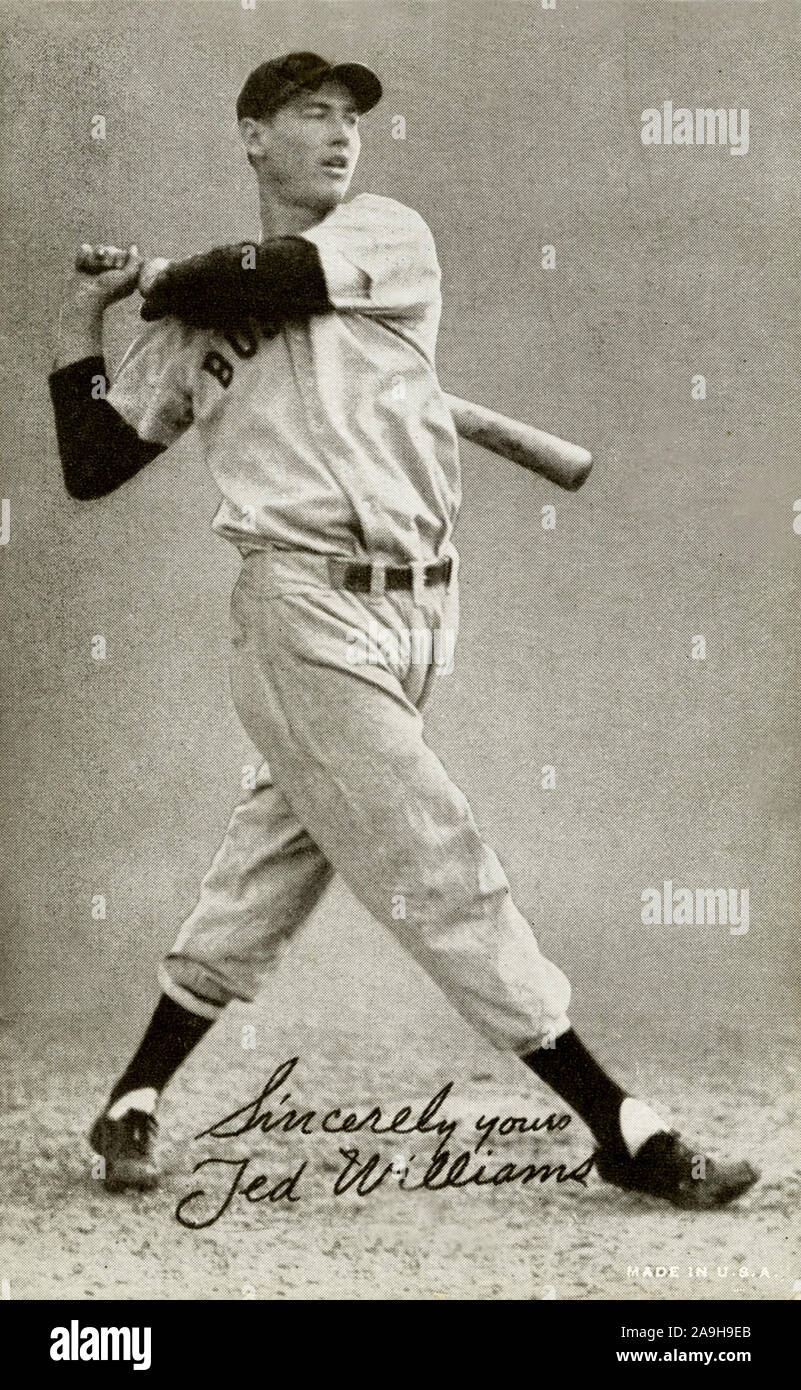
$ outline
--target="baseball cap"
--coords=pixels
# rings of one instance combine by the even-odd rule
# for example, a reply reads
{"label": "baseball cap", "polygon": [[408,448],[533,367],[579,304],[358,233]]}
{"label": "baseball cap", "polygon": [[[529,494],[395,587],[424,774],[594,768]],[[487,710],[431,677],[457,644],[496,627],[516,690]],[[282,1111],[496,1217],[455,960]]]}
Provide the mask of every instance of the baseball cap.
{"label": "baseball cap", "polygon": [[359,112],[364,113],[376,105],[382,94],[382,86],[376,74],[364,65],[356,63],[333,64],[311,52],[296,52],[263,62],[248,77],[237,100],[237,120],[247,116],[257,119],[262,119],[272,114],[298,91],[304,89],[316,90],[326,80],[337,80],[349,89]]}

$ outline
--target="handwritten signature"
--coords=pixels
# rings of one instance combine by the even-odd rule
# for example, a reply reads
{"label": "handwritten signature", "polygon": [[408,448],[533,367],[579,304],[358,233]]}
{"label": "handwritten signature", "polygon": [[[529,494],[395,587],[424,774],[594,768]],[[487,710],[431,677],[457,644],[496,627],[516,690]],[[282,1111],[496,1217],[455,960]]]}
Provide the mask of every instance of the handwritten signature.
{"label": "handwritten signature", "polygon": [[[568,1171],[564,1165],[504,1162],[490,1171],[484,1159],[494,1154],[488,1142],[497,1136],[565,1130],[571,1122],[570,1114],[527,1117],[511,1115],[481,1115],[476,1121],[477,1141],[455,1154],[450,1147],[461,1120],[448,1118],[444,1108],[455,1083],[449,1082],[419,1108],[403,1104],[390,1116],[385,1105],[375,1104],[361,1116],[355,1107],[335,1107],[326,1112],[296,1109],[289,1090],[268,1108],[267,1101],[284,1088],[300,1060],[295,1056],[278,1066],[255,1098],[199,1133],[195,1138],[232,1139],[250,1133],[286,1133],[344,1135],[369,1133],[378,1136],[437,1136],[436,1149],[429,1155],[412,1154],[402,1159],[375,1152],[365,1155],[356,1147],[338,1147],[342,1164],[331,1189],[335,1198],[352,1191],[364,1198],[392,1179],[405,1192],[493,1186],[538,1181],[576,1182],[584,1186],[593,1163],[592,1156]],[[252,1158],[209,1157],[194,1165],[193,1174],[203,1169],[226,1169],[227,1190],[209,1214],[206,1188],[200,1187],[180,1199],[175,1212],[176,1221],[190,1229],[204,1229],[218,1222],[238,1195],[249,1202],[301,1201],[301,1180],[308,1165],[307,1159],[272,1184],[265,1173],[249,1174]]]}

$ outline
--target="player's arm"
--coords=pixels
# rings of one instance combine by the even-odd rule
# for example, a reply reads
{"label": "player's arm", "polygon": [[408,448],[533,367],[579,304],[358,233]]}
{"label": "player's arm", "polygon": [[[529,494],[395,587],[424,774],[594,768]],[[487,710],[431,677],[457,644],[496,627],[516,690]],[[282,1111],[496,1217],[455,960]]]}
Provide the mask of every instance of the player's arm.
{"label": "player's arm", "polygon": [[440,282],[441,276],[433,236],[419,213],[392,199],[370,194],[363,194],[337,209],[327,218],[303,234],[319,251],[331,299],[339,312],[353,312],[389,322],[396,321],[413,325],[426,319],[441,308]]}
{"label": "player's arm", "polygon": [[331,312],[333,308],[317,248],[302,236],[274,237],[258,245],[243,243],[218,248],[183,261],[171,262],[145,297],[141,315],[147,322],[170,314],[197,329],[227,329],[250,318],[277,329],[287,322],[305,319],[313,315]]}
{"label": "player's arm", "polygon": [[66,490],[75,499],[87,500],[103,496],[120,486],[166,448],[163,443],[141,439],[135,430],[104,397],[108,386],[103,351],[103,316],[108,306],[134,292],[142,262],[134,246],[126,253],[110,248],[96,248],[96,263],[107,268],[95,273],[76,272],[61,309],[57,353],[49,382],[58,446]]}
{"label": "player's arm", "polygon": [[279,329],[282,323],[332,311],[353,311],[384,318],[418,318],[438,299],[440,274],[432,236],[420,216],[392,199],[364,195],[338,208],[321,223],[299,236],[272,238],[256,247],[247,243],[219,248],[182,262],[172,262],[146,294],[141,316],[147,320],[170,314],[193,326],[224,329],[250,317]]}

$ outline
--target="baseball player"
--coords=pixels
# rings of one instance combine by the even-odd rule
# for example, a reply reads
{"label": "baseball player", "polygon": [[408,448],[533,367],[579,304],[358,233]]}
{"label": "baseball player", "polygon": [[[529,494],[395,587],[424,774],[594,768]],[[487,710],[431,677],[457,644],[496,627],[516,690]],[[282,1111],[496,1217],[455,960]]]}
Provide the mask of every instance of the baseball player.
{"label": "baseball player", "polygon": [[113,491],[194,425],[222,497],[212,528],[238,548],[243,560],[232,598],[232,694],[242,725],[264,759],[203,881],[198,902],[160,968],[161,996],[143,1040],[91,1130],[90,1145],[105,1159],[108,1188],[150,1188],[156,1183],[156,1103],[171,1077],[231,1000],[253,1001],[286,943],[309,916],[337,871],[370,912],[399,938],[460,1013],[500,1050],[514,1053],[585,1121],[596,1141],[595,1169],[608,1182],[691,1209],[719,1208],[745,1191],[758,1177],[748,1163],[724,1164],[698,1155],[648,1106],[611,1080],[569,1025],[569,981],[541,952],[530,926],[513,904],[503,867],[478,830],[469,805],[425,741],[421,711],[446,669],[434,656],[457,625],[457,556],[451,538],[461,497],[457,441],[434,367],[441,304],[440,273],[433,237],[419,214],[391,199],[366,193],[344,201],[359,153],[359,121],[381,98],[380,79],[360,63],[332,64],[308,52],[263,62],[247,79],[237,102],[238,128],[259,189],[263,238],[167,265],[144,298],[144,327],[105,394],[102,312],[135,289],[142,262],[136,249],[83,248],[87,265],[63,309],[59,353],[50,382],[64,482],[71,496],[87,500]]}

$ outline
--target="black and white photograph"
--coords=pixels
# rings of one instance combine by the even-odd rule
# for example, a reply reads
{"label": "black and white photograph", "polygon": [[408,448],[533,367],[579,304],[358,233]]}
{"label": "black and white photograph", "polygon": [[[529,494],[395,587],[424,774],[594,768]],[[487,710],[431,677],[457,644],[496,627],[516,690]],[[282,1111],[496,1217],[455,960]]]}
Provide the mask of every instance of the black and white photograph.
{"label": "black and white photograph", "polygon": [[[106,1345],[92,1302],[469,1301],[753,1304],[801,1299],[799,975],[798,579],[801,556],[798,7],[766,0],[192,0],[58,0],[0,6],[3,355],[0,406],[3,913],[0,949],[0,1301],[86,1304],[86,1328],[53,1315],[52,1361],[150,1360],[143,1339]],[[708,1328],[648,1354],[660,1360],[749,1360],[741,1306]],[[635,1310],[624,1315],[618,1359],[639,1356]]]}

